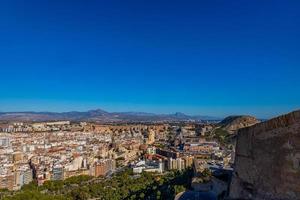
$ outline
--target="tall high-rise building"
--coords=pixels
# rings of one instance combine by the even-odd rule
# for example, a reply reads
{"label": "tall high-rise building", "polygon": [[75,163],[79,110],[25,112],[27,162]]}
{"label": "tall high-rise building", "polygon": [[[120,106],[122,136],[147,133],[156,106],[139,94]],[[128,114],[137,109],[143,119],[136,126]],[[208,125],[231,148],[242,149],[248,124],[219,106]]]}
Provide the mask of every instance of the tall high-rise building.
{"label": "tall high-rise building", "polygon": [[59,165],[57,165],[53,167],[52,174],[52,180],[63,180],[64,178],[64,170],[63,166]]}
{"label": "tall high-rise building", "polygon": [[32,182],[33,178],[33,174],[31,169],[30,168],[26,169],[24,172],[23,170],[24,180],[23,184],[27,184],[31,182]]}
{"label": "tall high-rise building", "polygon": [[10,145],[10,139],[7,137],[0,137],[0,146],[2,147],[6,147]]}
{"label": "tall high-rise building", "polygon": [[108,173],[113,171],[114,169],[115,171],[115,160],[111,159],[102,159],[95,163],[94,167],[95,171],[94,175],[97,177],[100,176],[104,176],[108,174]]}
{"label": "tall high-rise building", "polygon": [[14,174],[12,173],[11,173],[4,175],[0,175],[0,189],[6,189],[13,190],[14,184]]}
{"label": "tall high-rise building", "polygon": [[148,134],[147,144],[153,144],[155,141],[155,132],[152,130],[150,130]]}

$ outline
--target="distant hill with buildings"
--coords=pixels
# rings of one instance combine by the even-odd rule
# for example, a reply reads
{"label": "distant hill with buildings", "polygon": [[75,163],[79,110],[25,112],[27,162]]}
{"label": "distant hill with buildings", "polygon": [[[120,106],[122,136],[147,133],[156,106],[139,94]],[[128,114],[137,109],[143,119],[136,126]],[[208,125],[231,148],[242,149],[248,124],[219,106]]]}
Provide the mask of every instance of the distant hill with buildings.
{"label": "distant hill with buildings", "polygon": [[204,116],[192,116],[186,115],[182,113],[168,114],[158,114],[139,112],[109,112],[99,109],[95,109],[97,110],[92,110],[84,112],[73,111],[71,112],[60,112],[62,113],[56,112],[0,112],[0,121],[52,121],[59,120],[82,121],[109,122],[145,122],[168,121],[203,121],[220,120],[216,117]]}

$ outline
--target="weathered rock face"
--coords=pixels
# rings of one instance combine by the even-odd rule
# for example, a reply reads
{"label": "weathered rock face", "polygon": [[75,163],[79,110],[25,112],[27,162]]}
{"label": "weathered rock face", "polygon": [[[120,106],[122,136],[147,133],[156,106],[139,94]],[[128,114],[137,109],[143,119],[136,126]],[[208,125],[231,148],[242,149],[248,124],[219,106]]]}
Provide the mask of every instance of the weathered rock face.
{"label": "weathered rock face", "polygon": [[230,198],[235,199],[300,199],[300,110],[299,110],[250,127],[239,130],[237,141],[235,163],[235,167],[230,188]]}
{"label": "weathered rock face", "polygon": [[220,124],[224,130],[228,131],[229,133],[233,133],[239,129],[251,126],[260,122],[260,121],[255,118],[256,117],[248,116],[230,116],[226,118],[220,122]]}

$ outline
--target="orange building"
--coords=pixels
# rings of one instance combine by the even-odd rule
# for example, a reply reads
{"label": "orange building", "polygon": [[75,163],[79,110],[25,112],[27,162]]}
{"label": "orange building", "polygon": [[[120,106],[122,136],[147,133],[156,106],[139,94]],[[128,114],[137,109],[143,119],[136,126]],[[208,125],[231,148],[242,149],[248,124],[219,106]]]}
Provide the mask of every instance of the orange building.
{"label": "orange building", "polygon": [[14,184],[14,174],[10,174],[8,175],[0,175],[0,189],[6,189],[13,190]]}
{"label": "orange building", "polygon": [[100,176],[104,176],[108,174],[109,172],[114,170],[115,168],[115,161],[111,159],[105,159],[101,160],[95,163],[95,167],[94,165],[95,171],[95,175],[96,177]]}

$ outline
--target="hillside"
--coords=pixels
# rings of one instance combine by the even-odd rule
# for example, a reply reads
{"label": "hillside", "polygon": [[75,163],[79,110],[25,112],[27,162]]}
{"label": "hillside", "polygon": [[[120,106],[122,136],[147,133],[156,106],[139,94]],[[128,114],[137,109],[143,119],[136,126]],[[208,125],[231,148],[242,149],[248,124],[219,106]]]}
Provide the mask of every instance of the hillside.
{"label": "hillside", "polygon": [[223,129],[229,132],[229,133],[233,133],[237,131],[239,129],[251,126],[255,124],[260,123],[260,121],[256,119],[256,118],[252,116],[243,115],[241,116],[231,116],[227,117],[218,124],[221,126],[222,130]]}
{"label": "hillside", "polygon": [[236,135],[238,130],[247,127],[251,126],[260,122],[260,121],[255,118],[255,117],[244,115],[240,115],[242,116],[231,116],[227,117],[217,124],[211,135],[209,135],[209,138],[213,138],[219,142],[223,145],[228,147],[229,148],[234,148],[236,140]]}

